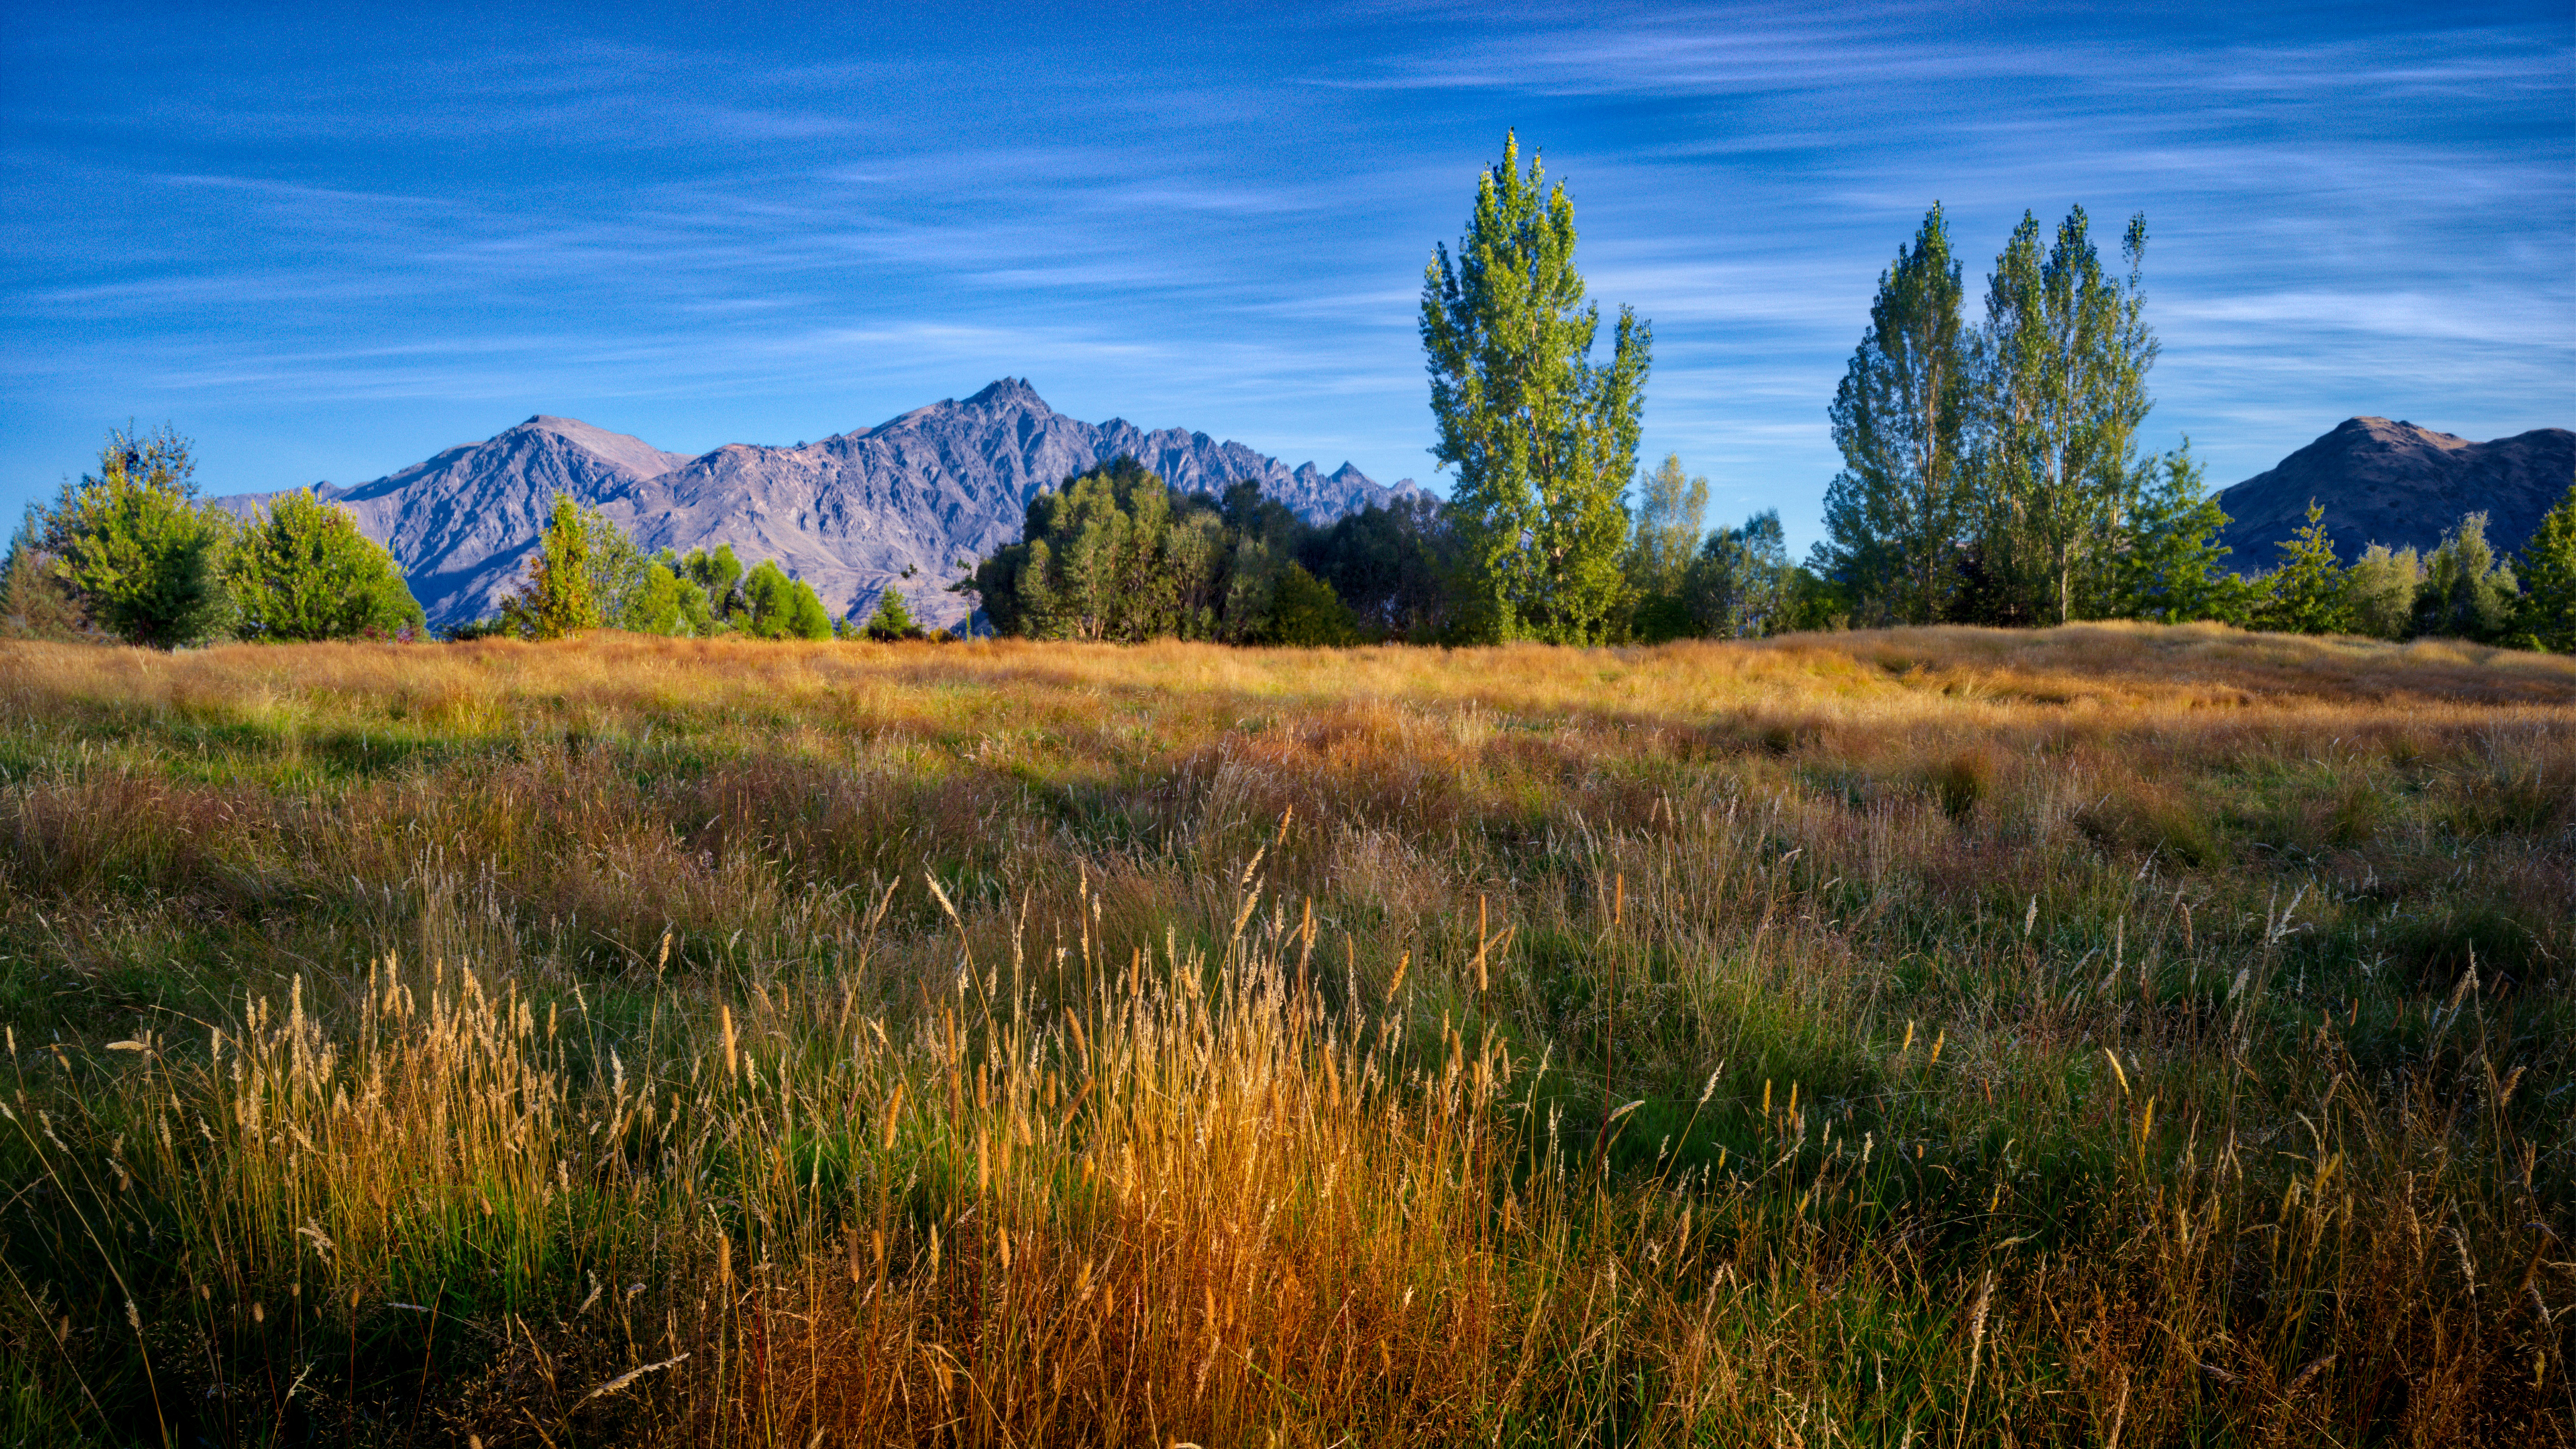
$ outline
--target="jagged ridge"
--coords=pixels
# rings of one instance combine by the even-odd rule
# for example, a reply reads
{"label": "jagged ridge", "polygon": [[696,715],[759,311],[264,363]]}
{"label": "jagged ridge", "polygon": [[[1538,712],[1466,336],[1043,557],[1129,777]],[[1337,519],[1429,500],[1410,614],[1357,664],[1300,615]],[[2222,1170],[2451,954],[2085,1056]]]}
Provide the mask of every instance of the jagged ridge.
{"label": "jagged ridge", "polygon": [[[1249,478],[1312,522],[1326,522],[1414,486],[1381,487],[1347,463],[1328,475],[1309,463],[1293,469],[1244,445],[1180,429],[1143,430],[1119,418],[1094,425],[1052,411],[1025,379],[1002,379],[968,398],[918,408],[884,423],[793,448],[732,444],[692,459],[573,420],[539,415],[482,443],[466,444],[368,484],[321,490],[353,511],[362,530],[395,553],[434,626],[483,617],[521,576],[556,492],[568,493],[627,528],[647,549],[731,546],[747,561],[769,557],[813,585],[836,612],[870,606],[886,585],[915,570],[904,588],[917,616],[939,625],[963,618],[965,601],[942,591],[955,567],[1017,539],[1030,496],[1121,454],[1132,455],[1182,489],[1215,491]],[[274,496],[259,493],[217,500],[238,512]]]}

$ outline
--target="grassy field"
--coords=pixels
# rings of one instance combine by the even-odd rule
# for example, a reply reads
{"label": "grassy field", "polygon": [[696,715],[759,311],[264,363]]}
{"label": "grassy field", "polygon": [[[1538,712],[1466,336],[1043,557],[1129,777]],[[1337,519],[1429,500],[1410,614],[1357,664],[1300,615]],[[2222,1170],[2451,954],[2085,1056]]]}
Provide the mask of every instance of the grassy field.
{"label": "grassy field", "polygon": [[722,644],[603,636],[567,645],[237,647],[185,654],[0,644],[0,1101],[0,1443],[618,1444],[2558,1444],[2576,1433],[2562,1322],[2575,1302],[2576,660],[2487,651],[2106,624],[2026,634],[1934,629],[1605,652]]}

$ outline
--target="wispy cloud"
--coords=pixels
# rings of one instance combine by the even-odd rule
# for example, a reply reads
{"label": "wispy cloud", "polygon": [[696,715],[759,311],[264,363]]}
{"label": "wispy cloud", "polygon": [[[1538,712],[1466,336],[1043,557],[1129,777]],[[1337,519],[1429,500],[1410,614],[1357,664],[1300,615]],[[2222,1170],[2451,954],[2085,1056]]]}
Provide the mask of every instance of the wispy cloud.
{"label": "wispy cloud", "polygon": [[600,410],[667,447],[837,432],[1003,375],[1031,375],[1056,405],[1427,479],[1425,389],[1413,326],[1421,266],[1466,217],[1475,175],[1513,124],[1573,189],[1593,296],[1636,305],[1657,328],[1646,443],[1712,473],[1728,506],[1777,503],[1800,534],[1834,465],[1823,416],[1881,270],[1933,198],[1947,204],[1971,286],[2021,210],[2150,214],[2150,309],[2166,340],[2155,429],[2193,432],[2222,480],[2253,472],[2351,411],[2395,411],[2470,433],[2576,417],[2576,294],[2566,262],[2576,206],[2576,26],[2559,6],[2502,7],[2477,17],[2218,8],[2176,15],[1921,5],[1357,6],[1032,29],[1001,14],[880,11],[814,20],[814,34],[697,34],[640,14],[577,26],[499,15],[470,35],[439,18],[357,18],[312,33],[170,13],[130,28],[166,85],[142,91],[57,82],[107,22],[74,14],[22,26],[0,180],[17,204],[0,217],[0,420],[35,449],[0,478],[0,496],[48,485],[105,420],[166,412],[233,441],[207,467],[275,474],[315,430],[383,441],[374,472],[475,419]]}

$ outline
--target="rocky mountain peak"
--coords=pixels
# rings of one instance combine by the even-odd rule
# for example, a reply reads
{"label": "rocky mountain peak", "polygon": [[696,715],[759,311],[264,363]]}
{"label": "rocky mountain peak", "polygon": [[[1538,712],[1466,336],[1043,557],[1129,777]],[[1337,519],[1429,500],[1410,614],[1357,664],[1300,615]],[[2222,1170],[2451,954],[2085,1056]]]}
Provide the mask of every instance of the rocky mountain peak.
{"label": "rocky mountain peak", "polygon": [[993,382],[963,401],[965,406],[989,409],[1014,408],[1052,416],[1052,411],[1026,379],[1006,377]]}
{"label": "rocky mountain peak", "polygon": [[[768,558],[811,583],[835,611],[871,609],[881,591],[900,578],[915,615],[934,625],[962,620],[967,600],[943,591],[960,562],[980,558],[1018,539],[1032,495],[1121,455],[1132,456],[1182,490],[1216,493],[1247,478],[1312,522],[1322,523],[1395,496],[1347,463],[1328,476],[1308,462],[1294,469],[1243,444],[1177,428],[1147,431],[1120,419],[1093,425],[1053,411],[1025,378],[1001,378],[969,397],[915,409],[883,423],[797,448],[731,444],[692,458],[570,418],[540,414],[481,443],[467,444],[338,495],[367,534],[390,547],[435,626],[484,617],[520,578],[557,492],[600,509],[648,550],[732,546],[745,561]],[[249,508],[260,496],[246,495],[223,502]]]}
{"label": "rocky mountain peak", "polygon": [[2221,492],[2220,505],[2232,521],[2221,537],[2232,551],[2227,564],[2245,574],[2276,567],[2281,559],[2278,545],[2303,526],[2310,499],[2320,504],[2339,557],[2348,563],[2372,543],[2429,550],[2471,510],[2489,513],[2488,539],[2500,550],[2518,549],[2576,475],[2576,432],[2550,427],[2481,443],[2400,420],[2364,415],[2347,419],[2265,472]]}

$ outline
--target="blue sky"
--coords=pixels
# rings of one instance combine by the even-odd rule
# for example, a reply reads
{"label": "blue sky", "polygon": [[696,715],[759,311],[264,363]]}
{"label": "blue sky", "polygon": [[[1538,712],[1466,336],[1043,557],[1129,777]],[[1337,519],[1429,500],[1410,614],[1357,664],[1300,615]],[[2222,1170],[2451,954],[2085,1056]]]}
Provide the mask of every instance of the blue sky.
{"label": "blue sky", "polygon": [[109,424],[168,420],[196,439],[210,492],[364,480],[541,412],[571,415],[680,451],[819,438],[1020,374],[1064,413],[1197,428],[1283,456],[1438,484],[1415,322],[1423,264],[1463,227],[1476,176],[1515,126],[1574,198],[1582,266],[1606,312],[1632,303],[1656,330],[1644,441],[1712,478],[1712,520],[1776,506],[1802,549],[1835,464],[1824,415],[1883,265],[1936,198],[1976,279],[2025,207],[2049,222],[2081,202],[2108,238],[2132,210],[2149,215],[2148,310],[2164,341],[2150,442],[2191,435],[2220,485],[2248,476],[2353,413],[2397,416],[2477,439],[2576,422],[2576,15],[2567,4],[2422,6],[1469,5],[481,7],[107,8],[15,3],[0,36],[0,503],[10,514],[89,464]]}

